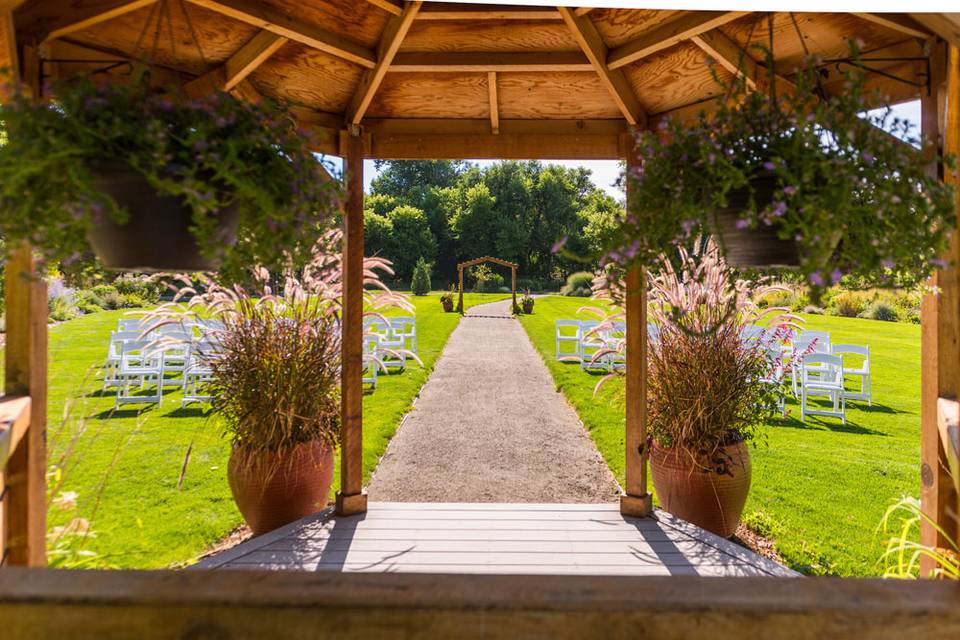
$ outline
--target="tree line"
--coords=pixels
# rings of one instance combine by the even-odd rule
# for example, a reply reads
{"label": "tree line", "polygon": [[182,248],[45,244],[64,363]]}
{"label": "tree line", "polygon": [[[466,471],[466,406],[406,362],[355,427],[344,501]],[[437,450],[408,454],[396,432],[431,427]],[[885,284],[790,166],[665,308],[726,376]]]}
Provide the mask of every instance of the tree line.
{"label": "tree line", "polygon": [[578,256],[594,255],[622,212],[622,204],[594,184],[588,169],[545,164],[538,161],[502,161],[483,168],[464,161],[376,161],[379,175],[373,180],[370,193],[365,196],[365,242],[368,255],[380,255],[393,261],[397,285],[409,286],[415,265],[420,257],[432,265],[434,289],[456,280],[458,262],[489,254],[519,264],[519,285],[524,288],[541,289],[554,287],[573,271],[592,270],[595,265],[578,262],[552,250],[559,240],[566,239],[565,247]]}

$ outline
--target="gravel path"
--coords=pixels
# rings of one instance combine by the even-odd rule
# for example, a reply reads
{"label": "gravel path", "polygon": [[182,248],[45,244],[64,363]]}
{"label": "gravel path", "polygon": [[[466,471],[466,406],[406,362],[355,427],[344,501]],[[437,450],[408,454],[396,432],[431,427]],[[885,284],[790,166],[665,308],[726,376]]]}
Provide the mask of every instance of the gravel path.
{"label": "gravel path", "polygon": [[447,502],[602,502],[615,500],[620,488],[566,399],[556,391],[553,380],[519,322],[509,315],[509,300],[472,307],[453,332],[415,406],[394,437],[367,487],[371,501]]}

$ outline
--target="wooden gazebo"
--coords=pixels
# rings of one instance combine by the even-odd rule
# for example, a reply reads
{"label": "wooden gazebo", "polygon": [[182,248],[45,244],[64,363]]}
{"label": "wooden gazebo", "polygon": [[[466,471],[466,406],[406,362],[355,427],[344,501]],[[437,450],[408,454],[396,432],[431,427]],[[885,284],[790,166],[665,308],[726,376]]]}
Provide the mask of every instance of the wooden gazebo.
{"label": "wooden gazebo", "polygon": [[516,280],[518,264],[498,258],[487,256],[482,257],[462,262],[457,265],[458,273],[458,304],[456,310],[461,313],[463,312],[464,270],[470,267],[490,262],[511,269],[511,275],[512,309],[515,313],[517,308],[516,293]]}
{"label": "wooden gazebo", "polygon": [[[346,169],[342,477],[337,513],[354,514],[367,510],[362,481],[362,355],[363,159],[513,158],[626,160],[629,169],[640,161],[628,132],[709,109],[720,89],[709,72],[712,60],[722,80],[741,74],[753,89],[766,89],[768,73],[750,43],[772,44],[777,91],[791,91],[793,71],[808,52],[823,57],[826,92],[841,92],[848,38],[860,39],[870,87],[879,88],[892,103],[921,99],[924,135],[956,153],[960,144],[960,14],[772,13],[501,5],[384,0],[166,0],[168,36],[159,37],[154,59],[165,82],[181,81],[195,94],[222,88],[254,101],[267,97],[296,103],[301,125],[321,134],[315,150],[344,157]],[[67,574],[0,569],[0,616],[4,637],[73,636],[216,637],[314,633],[321,623],[362,636],[383,634],[384,630],[507,637],[526,632],[595,635],[607,625],[678,635],[810,637],[845,632],[848,637],[944,637],[960,628],[960,598],[948,586],[814,580],[711,582],[698,578],[552,579],[548,577],[360,576],[259,575],[255,580],[201,571],[189,574]],[[45,505],[46,285],[23,275],[33,267],[30,249],[24,246],[7,265],[6,393],[1,416],[14,436],[14,452],[3,473],[2,547],[6,565],[44,565]],[[44,79],[83,73],[123,74],[123,62],[140,56],[138,37],[158,0],[0,0],[0,68],[9,67],[41,98]],[[960,385],[960,272],[951,266],[935,276],[942,293],[928,296],[923,307],[922,455],[919,478],[924,509],[948,534],[957,530],[948,513],[957,508],[939,433],[955,429]],[[627,309],[626,483],[620,511],[642,517],[650,512],[645,453],[645,327],[644,273],[630,273]],[[937,544],[937,530],[925,527],[922,541]],[[960,258],[960,243],[955,240],[947,259]]]}

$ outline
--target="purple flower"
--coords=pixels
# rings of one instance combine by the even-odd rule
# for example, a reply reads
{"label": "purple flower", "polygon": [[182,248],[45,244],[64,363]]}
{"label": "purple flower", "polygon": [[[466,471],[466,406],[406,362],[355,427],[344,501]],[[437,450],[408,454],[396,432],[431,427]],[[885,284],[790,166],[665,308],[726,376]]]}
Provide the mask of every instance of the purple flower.
{"label": "purple flower", "polygon": [[687,219],[682,222],[683,231],[685,235],[689,236],[692,230],[697,223],[697,219]]}
{"label": "purple flower", "polygon": [[796,186],[790,185],[783,189],[784,194],[787,195],[794,195],[797,191],[798,190]]}
{"label": "purple flower", "polygon": [[830,273],[831,284],[835,284],[839,282],[843,276],[843,272],[839,269],[835,269]]}
{"label": "purple flower", "polygon": [[874,162],[875,158],[873,155],[866,151],[862,153],[862,158],[866,163],[871,164]]}
{"label": "purple flower", "polygon": [[775,171],[777,167],[775,163],[771,161],[768,161],[763,164],[763,168],[767,171]]}
{"label": "purple flower", "polygon": [[564,236],[558,240],[552,245],[551,249],[551,253],[554,254],[558,253],[565,245],[568,241],[568,237]]}
{"label": "purple flower", "polygon": [[893,269],[895,265],[894,261],[890,259],[883,259],[881,262],[882,266],[886,269]]}
{"label": "purple flower", "polygon": [[947,261],[939,258],[935,258],[928,261],[931,265],[939,269],[945,269],[948,265]]}
{"label": "purple flower", "polygon": [[771,212],[772,215],[776,217],[780,217],[784,215],[787,211],[787,206],[783,201],[779,201],[775,203],[775,204]]}
{"label": "purple flower", "polygon": [[739,229],[745,229],[749,227],[750,223],[751,222],[747,219],[738,219],[736,222],[736,228]]}
{"label": "purple flower", "polygon": [[821,287],[824,285],[824,279],[822,275],[819,271],[815,271],[809,275],[809,280],[814,286]]}

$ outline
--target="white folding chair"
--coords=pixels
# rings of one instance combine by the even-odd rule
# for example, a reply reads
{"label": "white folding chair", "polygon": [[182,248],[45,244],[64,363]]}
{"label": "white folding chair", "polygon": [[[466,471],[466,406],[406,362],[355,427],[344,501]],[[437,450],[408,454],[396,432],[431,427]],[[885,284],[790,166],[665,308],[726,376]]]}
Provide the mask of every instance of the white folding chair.
{"label": "white folding chair", "polygon": [[760,383],[771,386],[776,388],[778,392],[777,407],[782,416],[785,412],[785,396],[783,392],[784,373],[783,357],[779,346],[767,345],[763,347],[769,368],[765,376],[760,379]]}
{"label": "white folding chair", "polygon": [[209,402],[214,398],[205,387],[211,381],[213,373],[210,364],[211,358],[215,357],[215,344],[211,342],[199,342],[188,345],[186,362],[183,372],[183,392],[181,404],[182,408],[193,402],[204,403]]}
{"label": "white folding chair", "polygon": [[365,333],[376,335],[377,339],[375,355],[384,369],[384,373],[388,373],[390,368],[405,369],[406,357],[404,352],[405,338],[396,336],[393,332],[390,325],[376,318],[365,321],[364,326]]}
{"label": "white folding chair", "polygon": [[[840,356],[821,353],[811,353],[801,357],[800,368],[801,418],[804,422],[807,415],[812,415],[840,417],[844,425],[846,424],[843,362]],[[808,407],[808,399],[812,396],[825,396],[834,404],[832,410],[820,408],[812,409]]]}
{"label": "white folding chair", "polygon": [[650,347],[655,346],[659,342],[660,334],[660,327],[657,325],[652,323],[648,323],[647,327],[648,337],[648,342]]}
{"label": "white folding chair", "polygon": [[617,346],[621,344],[626,338],[626,323],[623,321],[616,321],[611,323],[610,329],[606,333],[604,338],[607,348],[611,350],[607,357],[607,364],[612,369],[620,369],[625,368],[626,364],[625,353],[617,350]]}
{"label": "white folding chair", "polygon": [[834,344],[832,348],[832,353],[841,357],[845,354],[849,354],[862,357],[862,361],[859,366],[852,366],[844,365],[844,376],[854,376],[859,378],[859,392],[852,392],[845,389],[845,398],[853,400],[867,400],[868,406],[872,406],[872,381],[870,363],[870,354],[868,346],[864,346],[845,344]]}
{"label": "white folding chair", "polygon": [[369,384],[374,389],[376,389],[377,383],[377,376],[378,366],[376,356],[379,346],[380,334],[364,332],[363,341],[363,350],[362,361],[363,371],[362,384]]}
{"label": "white folding chair", "polygon": [[557,360],[579,360],[581,356],[581,350],[580,346],[581,336],[581,321],[577,320],[555,320],[555,333],[556,355]]}
{"label": "white folding chair", "polygon": [[111,387],[115,387],[119,382],[118,372],[121,358],[120,347],[122,343],[141,339],[141,333],[136,331],[111,331],[107,357],[104,366],[104,372],[102,390],[105,391]]}
{"label": "white folding chair", "polygon": [[[121,404],[154,402],[162,405],[163,386],[162,381],[164,374],[162,357],[154,351],[154,342],[150,340],[130,340],[120,344],[120,360],[117,375],[118,379],[115,409],[119,408]],[[153,394],[136,393],[131,391],[132,384],[137,383],[137,391],[143,390],[144,386],[152,382],[156,390]]]}
{"label": "white folding chair", "polygon": [[117,331],[126,332],[135,332],[140,336],[145,338],[144,332],[149,328],[150,324],[145,318],[122,318],[118,320]]}
{"label": "white folding chair", "polygon": [[580,356],[581,368],[585,370],[592,369],[605,369],[609,367],[606,356],[593,360],[596,353],[607,347],[604,331],[598,327],[602,324],[598,321],[581,321],[580,338]]}
{"label": "white folding chair", "polygon": [[749,324],[741,328],[740,337],[741,341],[745,342],[753,340],[763,340],[766,331],[765,328],[757,325]]}
{"label": "white folding chair", "polygon": [[164,375],[160,383],[164,386],[183,387],[185,378],[167,377],[167,374],[184,374],[189,358],[189,349],[194,340],[193,334],[188,332],[180,325],[169,325],[177,329],[170,328],[160,333],[159,337],[154,340],[154,344],[163,363]]}
{"label": "white folding chair", "polygon": [[791,383],[793,392],[795,397],[799,395],[799,368],[804,356],[812,353],[825,354],[830,354],[831,350],[830,347],[829,334],[825,334],[821,332],[804,332],[800,337],[794,340],[791,344]]}
{"label": "white folding chair", "polygon": [[412,353],[417,354],[417,342],[416,321],[416,317],[398,317],[394,318],[390,318],[390,327],[393,337],[403,341],[403,349],[410,351]]}

